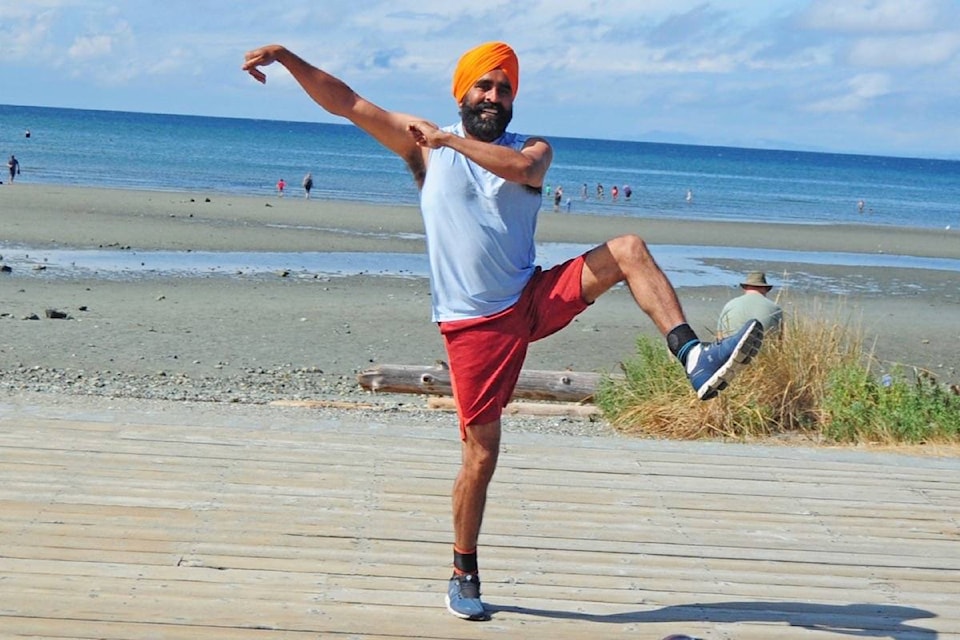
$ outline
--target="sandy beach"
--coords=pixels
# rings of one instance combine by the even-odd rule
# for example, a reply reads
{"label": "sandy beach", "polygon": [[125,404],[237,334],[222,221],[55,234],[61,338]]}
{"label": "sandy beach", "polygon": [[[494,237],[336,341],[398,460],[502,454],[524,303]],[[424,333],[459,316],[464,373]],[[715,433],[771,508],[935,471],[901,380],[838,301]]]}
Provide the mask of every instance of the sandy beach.
{"label": "sandy beach", "polygon": [[[441,340],[429,317],[429,284],[421,277],[265,273],[207,277],[171,277],[149,275],[118,279],[48,273],[42,265],[19,262],[0,278],[0,390],[256,402],[279,398],[357,398],[366,395],[356,384],[356,373],[377,364],[430,364],[444,358]],[[417,208],[368,205],[360,203],[200,193],[148,192],[18,184],[0,188],[0,249],[76,249],[279,252],[423,252],[422,226]],[[733,273],[756,269],[779,274],[804,272],[803,285],[791,286],[784,296],[787,312],[820,308],[860,326],[880,361],[927,368],[943,382],[960,383],[960,301],[957,272],[890,267],[851,268],[827,265],[757,264],[746,250],[743,260],[713,261]],[[836,251],[955,259],[960,257],[960,239],[955,232],[881,227],[682,222],[543,213],[539,230],[539,241],[595,244],[621,233],[636,232],[646,238],[656,256],[656,244],[702,245],[828,252]],[[606,295],[564,331],[532,347],[527,368],[609,372],[633,355],[637,334],[655,335],[655,329],[621,287]],[[723,304],[739,292],[731,286],[696,286],[677,289],[692,326],[706,338]],[[838,296],[808,285],[821,279],[872,283],[851,295]],[[47,309],[63,311],[67,319],[46,318]]]}

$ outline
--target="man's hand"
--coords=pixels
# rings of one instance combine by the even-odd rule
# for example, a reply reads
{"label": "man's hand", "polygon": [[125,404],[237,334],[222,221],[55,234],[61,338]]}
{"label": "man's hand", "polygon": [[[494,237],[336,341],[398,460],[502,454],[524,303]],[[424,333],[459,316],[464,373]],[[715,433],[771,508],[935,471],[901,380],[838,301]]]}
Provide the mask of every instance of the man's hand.
{"label": "man's hand", "polygon": [[433,123],[425,121],[416,121],[408,124],[408,130],[417,145],[421,147],[425,147],[433,149],[440,148],[443,144],[443,140],[451,134],[441,130],[438,126]]}
{"label": "man's hand", "polygon": [[279,45],[268,45],[250,51],[245,54],[245,60],[241,70],[247,71],[254,79],[261,83],[266,83],[266,75],[258,68],[264,66],[268,66],[277,60],[278,54],[284,49]]}

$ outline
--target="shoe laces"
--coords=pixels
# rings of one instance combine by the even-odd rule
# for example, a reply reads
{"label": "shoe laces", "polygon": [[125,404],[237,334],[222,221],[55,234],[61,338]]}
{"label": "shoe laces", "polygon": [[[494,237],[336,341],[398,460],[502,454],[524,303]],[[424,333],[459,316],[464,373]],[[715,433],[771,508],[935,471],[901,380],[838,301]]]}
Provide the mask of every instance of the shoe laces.
{"label": "shoe laces", "polygon": [[477,575],[473,574],[464,574],[455,576],[460,588],[460,597],[467,599],[476,599],[480,597],[480,581]]}

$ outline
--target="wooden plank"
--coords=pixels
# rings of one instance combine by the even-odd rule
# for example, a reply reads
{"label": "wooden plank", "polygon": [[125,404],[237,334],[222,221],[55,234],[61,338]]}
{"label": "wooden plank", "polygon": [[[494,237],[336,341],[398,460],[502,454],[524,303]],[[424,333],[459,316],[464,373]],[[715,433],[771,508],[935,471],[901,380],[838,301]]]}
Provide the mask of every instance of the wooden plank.
{"label": "wooden plank", "polygon": [[[589,417],[602,415],[598,407],[569,403],[548,403],[516,402],[512,401],[505,406],[502,411],[503,415],[559,416]],[[457,411],[456,402],[451,398],[429,397],[426,404],[429,409],[453,412]]]}

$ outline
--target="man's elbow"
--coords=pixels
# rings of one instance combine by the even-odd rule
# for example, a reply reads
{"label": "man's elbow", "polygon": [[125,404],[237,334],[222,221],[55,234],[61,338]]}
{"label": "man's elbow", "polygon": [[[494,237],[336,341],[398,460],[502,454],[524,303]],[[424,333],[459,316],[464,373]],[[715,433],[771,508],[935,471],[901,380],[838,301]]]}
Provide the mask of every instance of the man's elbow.
{"label": "man's elbow", "polygon": [[516,182],[535,188],[542,188],[544,181],[546,172],[534,162],[529,162],[517,168],[517,178]]}

